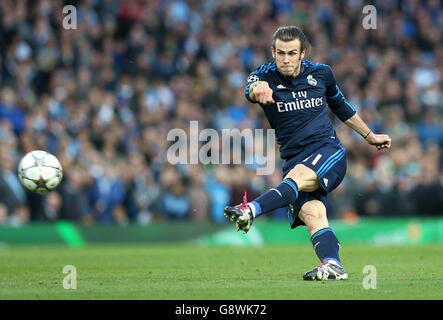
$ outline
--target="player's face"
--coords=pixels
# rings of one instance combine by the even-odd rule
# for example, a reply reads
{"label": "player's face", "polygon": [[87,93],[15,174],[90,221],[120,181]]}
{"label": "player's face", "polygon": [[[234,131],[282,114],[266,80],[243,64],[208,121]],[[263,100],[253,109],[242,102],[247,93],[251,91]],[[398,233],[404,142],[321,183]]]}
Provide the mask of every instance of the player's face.
{"label": "player's face", "polygon": [[296,39],[289,41],[283,41],[277,38],[275,44],[275,49],[271,47],[273,57],[275,58],[277,68],[283,75],[288,76],[292,76],[294,77],[298,75],[300,71],[301,59],[303,59],[306,51],[300,52],[301,45],[300,40]]}

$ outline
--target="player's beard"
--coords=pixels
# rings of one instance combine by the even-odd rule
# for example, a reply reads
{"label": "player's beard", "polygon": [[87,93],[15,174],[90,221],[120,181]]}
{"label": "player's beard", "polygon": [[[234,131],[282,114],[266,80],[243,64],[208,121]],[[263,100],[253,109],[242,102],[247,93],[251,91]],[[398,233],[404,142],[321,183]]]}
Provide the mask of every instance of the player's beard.
{"label": "player's beard", "polygon": [[296,71],[296,66],[295,69],[291,68],[284,68],[284,66],[281,66],[279,69],[282,74],[287,77],[292,77],[292,76]]}
{"label": "player's beard", "polygon": [[290,73],[289,74],[287,70],[282,69],[283,66],[280,67],[280,72],[285,76],[290,77],[294,77],[298,75],[300,70],[301,64],[301,58],[299,58],[299,59],[294,67],[293,71]]}

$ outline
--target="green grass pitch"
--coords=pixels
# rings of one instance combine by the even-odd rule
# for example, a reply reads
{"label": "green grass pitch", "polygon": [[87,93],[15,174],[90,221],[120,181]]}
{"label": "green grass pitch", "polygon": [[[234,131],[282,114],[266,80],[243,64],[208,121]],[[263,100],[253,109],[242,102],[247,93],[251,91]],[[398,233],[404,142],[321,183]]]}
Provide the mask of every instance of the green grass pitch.
{"label": "green grass pitch", "polygon": [[[37,247],[19,246],[0,249],[0,299],[151,299],[162,300],[177,299],[181,300],[194,299],[224,300],[271,299],[297,300],[316,299],[443,299],[443,245],[403,246],[378,246],[342,245],[341,257],[350,278],[345,281],[307,282],[302,280],[302,273],[319,264],[310,244],[294,246],[267,246],[256,248],[206,247],[174,244],[168,245],[113,245],[92,245],[81,248],[74,248],[41,246]],[[65,265],[74,265],[77,273],[77,288],[69,290],[63,288],[63,279],[68,275],[62,272]],[[376,289],[363,289],[363,278],[369,275],[362,272],[365,265],[373,265],[376,269]]]}

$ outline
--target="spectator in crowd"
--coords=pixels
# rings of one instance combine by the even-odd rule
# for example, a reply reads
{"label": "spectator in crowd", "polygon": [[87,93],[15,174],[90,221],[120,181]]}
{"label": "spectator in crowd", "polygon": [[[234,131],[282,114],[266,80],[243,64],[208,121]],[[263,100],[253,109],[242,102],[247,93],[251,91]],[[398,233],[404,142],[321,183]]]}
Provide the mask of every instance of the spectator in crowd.
{"label": "spectator in crowd", "polygon": [[22,186],[17,175],[16,167],[14,159],[8,153],[2,153],[0,159],[0,202],[2,205],[0,219],[4,222],[8,222],[14,225],[21,225],[27,222],[30,218],[30,214],[26,192]]}

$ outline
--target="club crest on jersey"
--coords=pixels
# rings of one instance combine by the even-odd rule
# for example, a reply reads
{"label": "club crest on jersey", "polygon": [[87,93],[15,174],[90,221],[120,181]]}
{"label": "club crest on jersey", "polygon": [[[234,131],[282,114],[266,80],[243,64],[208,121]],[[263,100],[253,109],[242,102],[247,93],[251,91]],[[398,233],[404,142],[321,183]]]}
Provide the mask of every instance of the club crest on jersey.
{"label": "club crest on jersey", "polygon": [[309,84],[313,86],[316,86],[317,84],[317,80],[313,78],[313,76],[312,75],[308,75],[307,78]]}
{"label": "club crest on jersey", "polygon": [[248,83],[253,82],[259,81],[259,77],[257,75],[253,74],[249,76],[247,80]]}

